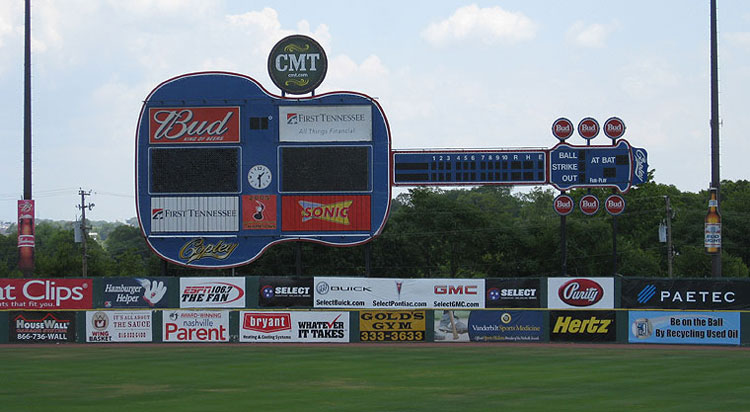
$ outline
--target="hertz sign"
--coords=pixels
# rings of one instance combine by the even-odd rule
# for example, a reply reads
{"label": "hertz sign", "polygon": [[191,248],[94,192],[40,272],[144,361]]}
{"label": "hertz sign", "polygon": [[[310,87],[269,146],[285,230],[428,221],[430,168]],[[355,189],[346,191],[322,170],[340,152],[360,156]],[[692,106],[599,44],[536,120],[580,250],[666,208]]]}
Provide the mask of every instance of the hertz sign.
{"label": "hertz sign", "polygon": [[[202,268],[226,268],[246,264],[258,258],[265,249],[276,243],[302,239],[337,246],[357,245],[369,241],[383,230],[391,198],[390,173],[390,134],[384,112],[377,102],[364,94],[353,92],[333,92],[310,97],[287,98],[269,93],[256,80],[240,74],[221,72],[202,72],[182,75],[161,83],[146,98],[139,116],[136,138],[136,193],[139,224],[151,248],[164,259],[180,265]],[[320,51],[315,44],[291,37],[271,63],[284,72],[286,86],[306,83],[298,89],[300,93],[316,81],[314,70],[323,69],[323,60],[311,56]]]}

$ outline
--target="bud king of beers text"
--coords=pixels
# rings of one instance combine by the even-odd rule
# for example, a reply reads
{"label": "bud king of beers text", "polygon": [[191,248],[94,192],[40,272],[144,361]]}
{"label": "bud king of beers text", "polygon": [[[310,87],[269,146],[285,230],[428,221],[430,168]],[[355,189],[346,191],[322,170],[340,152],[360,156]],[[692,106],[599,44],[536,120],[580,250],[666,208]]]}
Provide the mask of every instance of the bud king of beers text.
{"label": "bud king of beers text", "polygon": [[179,108],[149,108],[150,121],[149,143],[224,143],[231,142],[235,143],[240,141],[240,124],[239,107],[183,107]]}

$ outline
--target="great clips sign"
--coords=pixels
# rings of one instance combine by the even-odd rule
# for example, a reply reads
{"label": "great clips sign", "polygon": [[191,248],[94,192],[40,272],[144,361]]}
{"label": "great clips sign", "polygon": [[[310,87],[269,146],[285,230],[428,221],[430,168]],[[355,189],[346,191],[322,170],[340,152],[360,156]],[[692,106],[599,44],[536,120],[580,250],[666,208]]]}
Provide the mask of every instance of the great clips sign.
{"label": "great clips sign", "polygon": [[548,278],[548,308],[555,309],[610,309],[614,308],[614,278]]}
{"label": "great clips sign", "polygon": [[92,279],[0,279],[0,309],[92,309]]}

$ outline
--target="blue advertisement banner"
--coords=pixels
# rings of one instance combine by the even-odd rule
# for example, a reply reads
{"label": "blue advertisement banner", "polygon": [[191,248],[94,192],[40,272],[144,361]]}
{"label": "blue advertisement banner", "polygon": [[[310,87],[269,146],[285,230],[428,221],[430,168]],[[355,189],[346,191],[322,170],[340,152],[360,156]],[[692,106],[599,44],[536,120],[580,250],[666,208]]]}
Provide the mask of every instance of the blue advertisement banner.
{"label": "blue advertisement banner", "polygon": [[123,277],[121,278],[108,278],[102,282],[103,294],[103,304],[104,308],[168,308],[167,289],[168,278],[135,278]]}
{"label": "blue advertisement banner", "polygon": [[541,341],[543,330],[543,313],[540,311],[511,311],[487,310],[485,311],[472,311],[469,317],[469,322],[468,329],[470,341],[495,341],[520,342]]}
{"label": "blue advertisement banner", "polygon": [[649,311],[629,311],[629,343],[691,344],[736,345],[740,345],[740,313],[736,312],[719,313],[715,312],[689,312]]}

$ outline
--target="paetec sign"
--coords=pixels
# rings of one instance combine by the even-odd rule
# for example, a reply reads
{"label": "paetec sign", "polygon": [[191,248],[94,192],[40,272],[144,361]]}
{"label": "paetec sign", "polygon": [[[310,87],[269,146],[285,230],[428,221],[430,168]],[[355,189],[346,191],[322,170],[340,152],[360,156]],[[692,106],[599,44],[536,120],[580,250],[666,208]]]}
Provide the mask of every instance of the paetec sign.
{"label": "paetec sign", "polygon": [[9,312],[9,343],[52,343],[75,342],[76,334],[75,320],[76,312],[48,312],[44,311],[34,312]]}
{"label": "paetec sign", "polygon": [[469,339],[472,341],[487,341],[520,342],[541,341],[543,333],[543,312],[539,311],[504,311],[492,310],[490,311],[472,311],[469,317],[468,324]]}
{"label": "paetec sign", "polygon": [[531,308],[537,308],[541,307],[541,299],[540,295],[541,285],[541,279],[517,279],[491,278],[485,280],[486,294],[486,308],[512,308],[516,307]]}
{"label": "paetec sign", "polygon": [[60,278],[58,279],[0,279],[0,309],[91,309],[93,304],[92,293],[92,279],[74,278],[68,279]]}
{"label": "paetec sign", "polygon": [[151,307],[162,308],[168,307],[167,296],[166,297],[168,278],[134,278],[123,277],[119,278],[105,278],[102,283],[103,306],[106,308],[147,308]]}
{"label": "paetec sign", "polygon": [[163,342],[229,342],[229,311],[225,310],[211,311],[199,311],[179,310],[177,311],[167,311],[163,312],[163,321],[162,336]]}
{"label": "paetec sign", "polygon": [[616,318],[615,311],[549,311],[550,323],[550,341],[589,342],[614,342],[616,339]]}
{"label": "paetec sign", "polygon": [[152,311],[86,311],[86,342],[152,342]]}
{"label": "paetec sign", "polygon": [[320,277],[315,277],[315,284],[314,307],[319,308],[401,309],[430,308],[450,309],[448,308],[483,308],[485,304],[485,285],[483,279],[408,279],[374,278]]}
{"label": "paetec sign", "polygon": [[633,343],[691,344],[740,345],[740,312],[698,312],[640,311],[629,311],[629,335],[628,342]]}
{"label": "paetec sign", "polygon": [[614,308],[614,278],[548,278],[548,286],[547,307],[553,309],[610,309]]}
{"label": "paetec sign", "polygon": [[410,341],[424,341],[426,333],[426,312],[422,310],[408,311],[387,311],[359,311],[360,341],[366,342],[377,341],[407,342]]}
{"label": "paetec sign", "polygon": [[621,303],[623,308],[648,309],[685,309],[718,310],[747,309],[750,305],[750,282],[741,280],[683,279],[656,279],[652,278],[642,279],[623,278],[621,285]]}
{"label": "paetec sign", "polygon": [[240,318],[239,342],[302,342],[349,343],[349,313],[333,311],[301,311],[289,312],[241,311]]}
{"label": "paetec sign", "polygon": [[206,277],[204,278],[180,278],[180,308],[244,308],[246,300],[245,285],[245,277]]}
{"label": "paetec sign", "polygon": [[313,307],[313,279],[308,277],[265,276],[259,277],[259,306],[264,307]]}

